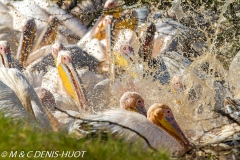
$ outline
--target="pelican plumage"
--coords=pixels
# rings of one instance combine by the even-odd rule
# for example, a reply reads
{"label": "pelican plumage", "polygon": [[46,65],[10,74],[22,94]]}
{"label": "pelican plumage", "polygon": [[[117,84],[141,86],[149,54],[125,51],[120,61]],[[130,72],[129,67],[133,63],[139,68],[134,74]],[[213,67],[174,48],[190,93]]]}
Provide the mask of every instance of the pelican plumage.
{"label": "pelican plumage", "polygon": [[[67,48],[60,43],[55,43],[52,47],[52,53],[47,54],[46,56],[39,59],[38,60],[38,56],[39,55],[35,54],[30,55],[29,59],[34,59],[34,55],[35,56],[37,56],[37,58],[35,57],[37,60],[32,63],[26,69],[31,71],[36,70],[43,74],[43,76],[41,80],[40,78],[41,85],[37,85],[38,87],[42,87],[46,89],[47,89],[53,93],[56,100],[57,106],[58,108],[63,109],[69,109],[73,110],[78,111],[77,106],[78,106],[71,96],[68,95],[70,94],[65,94],[65,90],[63,86],[65,82],[63,82],[67,79],[61,80],[61,79],[58,74],[58,68],[57,70],[56,65],[58,54],[59,52],[63,52],[61,53],[67,52],[71,54],[64,58],[66,58],[71,59],[74,66],[78,69],[83,69],[84,65],[88,66],[89,70],[95,70],[94,67],[94,61],[95,59],[87,54],[86,52],[82,51],[79,47],[75,46],[71,46],[67,47]],[[80,78],[83,78],[84,85],[85,85],[87,90],[89,91],[94,87],[92,86],[103,80],[103,78],[102,77],[97,75],[92,72],[87,70],[84,71],[80,70],[76,70],[79,72]],[[32,76],[27,76],[31,79]],[[59,87],[62,92],[59,92]],[[46,53],[44,50],[42,51]],[[73,77],[69,77],[70,79]],[[72,80],[68,81],[71,82]],[[32,72],[31,75],[33,75]],[[75,79],[74,82],[76,81]]]}
{"label": "pelican plumage", "polygon": [[20,32],[12,29],[11,27],[3,26],[5,25],[0,25],[0,40],[8,41],[10,43],[12,51],[14,52],[12,53],[16,53],[18,48],[18,45],[20,37]]}
{"label": "pelican plumage", "polygon": [[21,68],[21,67],[18,62],[19,61],[17,61],[13,58],[12,53],[10,46],[11,45],[7,42],[9,41],[0,41],[0,55],[1,59],[0,62],[1,60],[0,64],[2,64],[2,67],[11,68],[16,68],[20,70]]}
{"label": "pelican plumage", "polygon": [[[64,25],[76,35],[80,37],[82,37],[87,31],[85,27],[76,19],[71,15],[62,9],[60,8],[55,4],[46,0],[43,1],[39,0],[29,1],[31,0],[26,0],[22,1],[18,1],[16,2],[10,1],[3,1],[3,3],[7,6],[11,7],[12,5],[12,16],[13,16],[17,14],[17,17],[13,17],[19,21],[18,17],[22,16],[23,17],[31,18],[35,17],[38,24],[43,30],[43,28],[46,24],[47,20],[49,16],[56,16],[57,18],[58,19],[64,23]],[[41,23],[44,22],[46,23]]]}
{"label": "pelican plumage", "polygon": [[[15,93],[19,100],[19,101],[16,100],[14,96],[13,97],[9,97],[8,101],[14,102],[16,106],[23,106],[29,114],[30,115],[36,119],[41,125],[42,126],[46,128],[51,128],[51,124],[41,103],[34,89],[22,73],[16,69],[12,68],[8,68],[0,67],[0,81],[6,85]],[[17,103],[21,102],[20,103],[20,104]]]}
{"label": "pelican plumage", "polygon": [[125,92],[122,96],[120,100],[120,108],[122,108],[126,110],[133,111],[140,113],[146,117],[147,115],[147,113],[145,107],[143,97],[142,99],[141,95],[136,92]]}
{"label": "pelican plumage", "polygon": [[[102,123],[102,125],[98,124],[102,121],[107,122],[111,122],[119,124],[127,127],[137,132],[146,138],[151,146],[156,149],[165,149],[169,151],[174,155],[182,155],[189,146],[189,143],[183,132],[180,128],[175,120],[171,110],[168,106],[160,103],[154,103],[149,109],[147,115],[148,118],[146,118],[142,115],[135,112],[128,111],[124,109],[120,109],[110,110],[93,116],[83,117],[94,121],[98,121],[96,126],[94,126],[94,123],[91,123],[94,129],[110,129],[114,133],[118,133],[118,135],[125,137],[129,141],[135,141],[139,138],[137,134],[135,134],[131,131],[123,128],[116,125],[110,124],[112,125]],[[80,125],[82,121],[79,120],[74,123],[75,127]],[[146,148],[148,146],[144,143]],[[82,130],[81,126],[79,129]]]}
{"label": "pelican plumage", "polygon": [[21,66],[24,67],[25,65],[24,63],[25,61],[28,57],[31,52],[33,45],[34,39],[35,41],[36,31],[36,24],[34,19],[27,19],[27,20],[23,22],[22,35],[21,33],[20,44],[17,53],[17,59],[18,59]]}
{"label": "pelican plumage", "polygon": [[[144,100],[141,95],[136,92],[125,92],[122,96],[119,101],[120,107],[121,108],[128,111],[140,113],[146,117],[147,115],[147,113],[145,107]],[[57,106],[55,110],[52,110],[53,115],[57,118],[60,123],[67,124],[71,119],[72,121],[72,115],[76,116],[80,115],[86,117],[90,116],[89,115],[89,113],[83,112],[76,112],[72,110],[64,109],[60,109],[59,111]],[[74,129],[78,124],[76,121],[76,125],[74,124],[75,122],[74,123],[70,123],[67,125],[70,125],[69,130],[72,130],[68,132],[75,132]],[[106,107],[107,109],[111,108],[108,103],[108,107]],[[119,108],[119,105],[116,107]],[[70,113],[70,116],[67,114]],[[67,113],[64,113],[65,112]]]}
{"label": "pelican plumage", "polygon": [[[98,59],[110,61],[109,59],[111,59],[108,52],[111,50],[110,48],[112,44],[108,44],[109,42],[112,43],[111,37],[113,37],[117,40],[120,36],[118,35],[126,30],[127,33],[125,37],[125,38],[129,40],[124,40],[129,42],[134,34],[130,33],[127,29],[131,30],[132,31],[141,23],[145,21],[148,13],[147,9],[137,9],[132,12],[128,10],[128,11],[125,12],[121,9],[111,12],[111,9],[118,7],[122,4],[122,2],[116,1],[107,0],[104,5],[105,10],[106,9],[110,9],[109,13],[100,16],[97,21],[93,27],[78,43],[78,45],[85,48],[87,52],[88,52]],[[113,23],[114,23],[114,34],[110,35],[108,35],[111,29],[112,28],[108,26]]]}
{"label": "pelican plumage", "polygon": [[[25,64],[22,63],[26,61],[30,53],[37,50],[45,45],[48,45],[55,41],[55,39],[61,35],[58,29],[63,27],[59,25],[60,20],[62,23],[68,22],[64,25],[70,26],[71,29],[75,30],[75,34],[81,37],[85,34],[86,30],[84,26],[80,23],[73,17],[63,10],[58,7],[57,5],[50,3],[46,1],[30,1],[27,0],[19,2],[5,1],[3,3],[9,8],[9,12],[13,19],[14,24],[17,24],[12,27],[16,26],[14,29],[22,32],[21,40],[20,45],[18,49],[18,55],[19,63],[25,68]],[[40,38],[37,39],[39,40],[35,40],[35,36]],[[68,15],[67,17],[64,15]],[[80,29],[81,31],[77,30]]]}
{"label": "pelican plumage", "polygon": [[56,107],[60,109],[67,110],[67,109],[77,111],[81,111],[79,110],[86,109],[87,111],[87,103],[86,98],[83,92],[84,92],[82,88],[81,83],[77,74],[74,67],[72,65],[72,59],[70,53],[70,51],[66,51],[62,50],[63,51],[59,51],[58,55],[54,55],[57,56],[54,63],[55,63],[56,67],[51,70],[50,70],[43,76],[42,83],[41,87],[42,87],[48,90],[53,94],[56,101]]}
{"label": "pelican plumage", "polygon": [[11,64],[11,59],[12,59],[10,51],[10,46],[8,42],[6,41],[0,41],[0,57],[1,57],[0,61],[1,67],[5,67],[5,65],[8,69],[10,67],[9,64]]}
{"label": "pelican plumage", "polygon": [[15,119],[24,120],[22,119],[32,120],[33,118],[23,106],[20,100],[14,91],[9,87],[1,81],[0,82],[0,88],[1,92],[0,99],[0,109],[3,114],[7,117],[11,117]]}
{"label": "pelican plumage", "polygon": [[11,26],[12,22],[12,17],[8,14],[9,10],[1,1],[0,4],[0,11],[1,9],[0,14],[2,18],[0,22],[0,25],[5,25],[6,27],[10,27],[11,29],[12,25]]}
{"label": "pelican plumage", "polygon": [[69,51],[60,51],[58,54],[56,65],[57,66],[59,75],[62,80],[62,83],[65,89],[75,100],[78,104],[79,108],[80,106],[79,110],[83,109],[87,110],[87,101],[86,96],[84,92],[85,92],[83,88],[80,80],[75,69],[72,65],[72,59]]}
{"label": "pelican plumage", "polygon": [[44,70],[42,71],[46,72],[49,66],[55,67],[55,61],[57,57],[59,51],[63,50],[67,50],[71,52],[71,56],[73,61],[73,63],[77,69],[82,68],[87,68],[92,71],[99,72],[102,70],[99,64],[100,62],[94,57],[90,55],[81,48],[79,46],[73,45],[69,45],[65,46],[60,42],[56,42],[51,46],[46,46],[31,54],[26,62],[27,68],[29,70],[35,70],[39,71]]}
{"label": "pelican plumage", "polygon": [[[12,53],[13,56],[17,55],[17,57],[19,65],[18,67],[22,67],[20,68],[26,67],[26,66],[28,62],[28,58],[31,52],[33,47],[36,34],[36,24],[34,19],[27,19],[27,20],[22,22],[21,27],[22,25],[21,31],[21,35],[19,44],[17,54],[13,52]],[[45,43],[44,41],[49,41],[53,39],[50,37],[54,37],[54,33],[57,32],[49,31],[44,31],[43,34],[48,34],[39,38]],[[8,40],[7,42],[2,40],[1,45],[2,46],[9,52],[10,48],[10,44]],[[39,52],[43,52],[44,49],[45,51],[47,47],[44,48],[38,52],[41,55]],[[50,30],[51,30],[52,26],[50,27],[46,27]],[[11,40],[9,41],[11,42],[13,41]],[[39,45],[41,46],[40,43]],[[15,63],[16,65],[16,60]],[[53,28],[52,30],[54,30]],[[6,44],[7,43],[9,44]]]}
{"label": "pelican plumage", "polygon": [[[124,93],[123,93],[119,101],[119,103],[116,107],[118,110],[119,108],[119,104],[121,109],[139,113],[145,116],[146,118],[147,114],[145,107],[144,100],[140,94],[136,92],[132,92],[128,91]],[[83,113],[78,113],[67,110],[64,110],[67,112],[64,114],[64,118],[60,117],[59,116],[60,121],[65,121],[63,120],[67,118],[68,122],[69,115],[72,116],[82,116],[86,118],[93,115],[85,114],[87,113],[81,114]],[[78,122],[72,122],[74,123],[69,123],[69,133],[75,132],[79,129],[75,128],[76,127],[79,125]],[[105,108],[109,109],[114,108],[109,105]],[[56,116],[58,116],[58,113],[56,113]],[[102,112],[100,111],[99,111],[100,113]],[[109,99],[109,96],[108,97]]]}
{"label": "pelican plumage", "polygon": [[[42,79],[43,75],[42,72],[38,73],[32,73],[26,69],[24,72],[24,76],[17,68],[8,68],[10,67],[14,67],[12,64],[11,55],[9,51],[9,44],[5,41],[1,41],[1,44],[6,44],[2,46],[0,44],[1,52],[1,63],[0,61],[1,67],[1,76],[0,80],[1,84],[1,88],[3,92],[2,96],[0,99],[2,105],[1,109],[6,116],[9,116],[9,113],[12,113],[11,117],[23,120],[23,119],[27,120],[32,123],[36,122],[36,121],[40,122],[40,126],[48,129],[52,129],[56,131],[59,130],[60,127],[57,121],[49,110],[49,108],[53,107],[54,103],[51,101],[56,101],[51,97],[51,93],[45,89],[39,87],[42,83]],[[22,86],[17,88],[17,85],[21,85]]]}

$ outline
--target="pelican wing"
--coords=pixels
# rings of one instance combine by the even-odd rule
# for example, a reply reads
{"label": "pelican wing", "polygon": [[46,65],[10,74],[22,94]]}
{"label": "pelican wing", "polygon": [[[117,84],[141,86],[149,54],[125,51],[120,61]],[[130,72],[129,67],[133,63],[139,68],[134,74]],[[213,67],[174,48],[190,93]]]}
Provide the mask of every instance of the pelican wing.
{"label": "pelican wing", "polygon": [[49,128],[51,127],[50,121],[49,120],[46,114],[45,110],[42,106],[40,101],[34,89],[30,83],[27,80],[23,74],[16,69],[10,68],[0,68],[0,80],[14,91],[16,95],[17,95],[23,106],[30,114],[36,117],[36,118],[42,126]]}
{"label": "pelican wing", "polygon": [[28,70],[32,70],[43,71],[44,73],[48,71],[49,67],[55,67],[55,64],[54,59],[51,53],[48,54],[48,55],[41,57],[38,58],[40,59],[35,60],[33,63],[29,64],[27,68]]}
{"label": "pelican wing", "polygon": [[[122,137],[120,138],[125,138],[126,140],[131,142],[134,141],[134,142],[140,139],[141,139],[138,134],[135,133],[137,132],[146,138],[152,147],[156,149],[166,149],[170,151],[175,154],[179,154],[179,151],[182,151],[182,147],[173,137],[145,118],[145,117],[140,114],[129,111],[128,111],[121,109],[117,109],[119,110],[111,110],[98,115],[88,116],[87,118],[92,120],[99,121],[107,121],[119,124],[126,127],[130,128],[136,132],[131,131],[127,129],[114,124],[103,122],[105,123],[99,122],[94,122],[90,123],[92,128],[90,129],[93,130],[110,130],[113,134]],[[84,129],[80,126],[83,122],[81,121],[76,121],[74,127],[76,129],[80,129],[82,134],[82,129]],[[145,144],[146,147],[146,141],[142,142]]]}
{"label": "pelican wing", "polygon": [[13,90],[6,85],[1,81],[0,82],[0,88],[1,92],[0,97],[0,111],[7,117],[11,117],[15,119],[29,119],[30,117],[27,111],[23,106],[21,103],[21,102],[17,96],[13,91]]}
{"label": "pelican wing", "polygon": [[32,72],[28,70],[26,70],[25,69],[24,74],[30,83],[34,88],[41,87],[42,83],[43,75],[43,71],[38,72],[36,71],[37,72]]}

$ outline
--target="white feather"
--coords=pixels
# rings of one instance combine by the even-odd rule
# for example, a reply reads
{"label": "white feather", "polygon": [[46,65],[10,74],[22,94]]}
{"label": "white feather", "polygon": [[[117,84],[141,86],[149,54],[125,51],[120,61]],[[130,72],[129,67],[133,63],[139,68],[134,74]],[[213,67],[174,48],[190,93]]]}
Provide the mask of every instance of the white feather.
{"label": "white feather", "polygon": [[[178,154],[176,155],[182,154],[183,148],[178,141],[159,127],[154,124],[147,119],[142,115],[134,112],[123,110],[125,109],[116,109],[118,110],[113,110],[107,111],[101,114],[89,116],[84,116],[88,119],[103,121],[107,121],[114,122],[132,129],[136,131],[146,138],[149,142],[152,147],[156,149],[166,149],[172,153],[173,155]],[[116,133],[121,136],[125,138],[129,141],[134,141],[139,140],[139,136],[135,133],[127,129],[123,129],[123,128],[115,125],[107,124],[107,128],[110,129],[112,133]],[[94,127],[97,129],[100,127],[101,128],[106,128],[106,123],[95,123]],[[74,128],[79,128],[77,124],[83,122],[80,120],[81,121],[77,121],[72,125],[73,127]],[[142,142],[146,145],[143,146],[147,146],[145,141]]]}
{"label": "white feather", "polygon": [[19,99],[13,91],[13,90],[6,85],[1,81],[0,82],[0,88],[1,92],[0,97],[0,111],[3,112],[6,117],[11,117],[15,119],[21,119],[28,118],[30,117],[26,110],[21,103]]}
{"label": "white feather", "polygon": [[50,128],[51,126],[50,122],[43,107],[42,106],[40,101],[34,89],[21,72],[16,69],[10,68],[0,68],[0,79],[2,82],[13,90],[21,102],[24,108],[28,108],[27,106],[31,105],[28,103],[31,103],[34,114],[37,120],[39,120],[40,124],[45,127]]}
{"label": "white feather", "polygon": [[43,75],[43,71],[37,72],[39,71],[32,72],[28,70],[25,70],[24,73],[25,77],[27,78],[30,83],[34,88],[41,87],[42,83]]}

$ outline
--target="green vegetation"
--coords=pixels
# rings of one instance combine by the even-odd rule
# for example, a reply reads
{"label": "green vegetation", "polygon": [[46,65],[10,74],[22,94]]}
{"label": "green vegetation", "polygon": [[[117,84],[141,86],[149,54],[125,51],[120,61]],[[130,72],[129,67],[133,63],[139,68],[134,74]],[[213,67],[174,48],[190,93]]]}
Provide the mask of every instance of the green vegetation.
{"label": "green vegetation", "polygon": [[[169,159],[167,154],[161,153],[153,153],[149,151],[143,151],[140,145],[131,145],[119,140],[114,139],[109,137],[107,141],[100,140],[100,138],[94,140],[88,139],[83,139],[77,140],[69,137],[65,134],[61,133],[47,133],[38,129],[32,127],[24,122],[15,122],[9,119],[4,118],[1,113],[0,118],[0,128],[1,132],[0,137],[0,159],[9,159],[10,153],[12,157],[17,150],[16,158],[12,158],[11,159],[73,159],[77,158],[65,158],[69,155],[70,157],[73,152],[78,159],[97,160],[105,159],[103,160],[121,160],[126,159],[130,160],[137,159]],[[52,152],[52,158],[47,158],[45,153],[43,151]],[[3,151],[7,151],[7,158],[2,158]],[[86,151],[82,159],[83,152],[77,152],[79,151]],[[58,157],[54,158],[56,152],[58,153]],[[32,158],[26,157],[28,152],[28,156]],[[40,152],[40,150],[42,154],[42,158]],[[24,152],[24,155],[20,154]],[[34,158],[34,156],[37,157],[39,158]]]}

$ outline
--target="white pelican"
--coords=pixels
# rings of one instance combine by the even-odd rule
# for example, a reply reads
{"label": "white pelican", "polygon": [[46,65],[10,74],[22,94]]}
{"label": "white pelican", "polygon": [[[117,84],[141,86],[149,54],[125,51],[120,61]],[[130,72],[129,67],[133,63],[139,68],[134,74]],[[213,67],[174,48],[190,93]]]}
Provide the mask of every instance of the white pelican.
{"label": "white pelican", "polygon": [[[156,149],[165,149],[169,151],[174,155],[182,155],[189,146],[189,142],[175,120],[171,110],[167,105],[156,103],[151,106],[148,111],[147,116],[148,114],[148,119],[141,115],[137,113],[121,109],[107,111],[97,115],[90,116],[86,116],[86,118],[93,122],[98,121],[96,125],[92,122],[93,129],[110,129],[114,133],[118,133],[119,136],[124,137],[129,141],[139,140],[138,135],[127,129],[110,123],[106,124],[105,122],[111,122],[116,123],[129,128],[137,132],[146,138],[151,146]],[[77,120],[72,126],[81,133],[84,128],[84,126],[81,127],[82,120]],[[145,147],[147,147],[145,142]],[[101,123],[101,125],[98,124]]]}
{"label": "white pelican", "polygon": [[0,62],[1,60],[0,64],[3,64],[1,65],[7,68],[16,68],[20,70],[21,68],[18,62],[19,61],[16,61],[13,57],[11,53],[13,52],[11,52],[10,43],[9,45],[8,41],[0,41],[0,55],[1,59]]}
{"label": "white pelican", "polygon": [[[12,7],[12,13],[11,11],[12,16],[16,19],[15,21],[19,20],[18,17],[36,18],[37,24],[37,26],[41,27],[43,30],[43,27],[47,24],[42,22],[47,22],[48,17],[51,16],[56,16],[57,19],[61,21],[64,25],[76,35],[81,38],[87,31],[85,27],[76,19],[71,15],[62,9],[60,8],[55,4],[49,1],[45,0],[25,0],[23,1],[19,1],[15,2],[11,1],[3,1],[4,4],[8,7]],[[14,17],[14,14],[18,16]]]}
{"label": "white pelican", "polygon": [[58,54],[56,65],[57,66],[59,75],[62,81],[62,84],[65,89],[71,96],[77,102],[79,111],[80,111],[83,109],[87,110],[88,108],[87,100],[86,96],[84,92],[85,92],[82,86],[81,86],[82,84],[76,71],[72,64],[72,60],[70,55],[70,51],[60,51]]}
{"label": "white pelican", "polygon": [[147,114],[145,107],[143,98],[136,92],[125,92],[122,96],[120,100],[120,108],[122,108],[126,110],[138,112],[145,116],[146,118]]}
{"label": "white pelican", "polygon": [[55,60],[57,56],[59,51],[63,50],[67,50],[71,52],[71,56],[73,61],[73,63],[77,69],[82,68],[88,68],[90,71],[101,72],[102,68],[100,63],[97,59],[90,55],[79,47],[75,45],[71,45],[65,46],[62,43],[56,42],[51,46],[48,46],[41,48],[37,51],[31,54],[26,62],[27,68],[29,70],[36,70],[41,71],[42,69],[45,73],[46,72],[48,67],[51,66],[55,67]]}
{"label": "white pelican", "polygon": [[[37,59],[37,58],[42,56],[47,53],[50,47],[44,47],[33,53],[30,58],[28,58],[30,54],[33,50],[32,49],[34,44],[34,40],[36,35],[36,27],[35,20],[33,19],[26,19],[28,20],[22,22],[21,26],[22,26],[21,30],[22,32],[20,40],[20,44],[18,48],[17,59],[18,59],[21,66],[22,67],[26,67],[32,61]],[[45,31],[44,29],[41,36],[40,36],[38,41],[36,45],[38,46],[36,47],[35,45],[35,50],[39,47],[46,45],[53,42],[55,40],[56,34],[57,21],[55,17],[50,17],[50,20],[48,26],[45,27]]]}
{"label": "white pelican", "polygon": [[11,47],[13,53],[17,53],[18,45],[20,37],[20,32],[12,29],[12,28],[4,26],[0,26],[0,40],[7,41],[10,43]]}
{"label": "white pelican", "polygon": [[[120,108],[134,112],[140,113],[146,117],[147,116],[143,98],[138,93],[134,92],[125,92],[122,96],[119,102],[120,102]],[[74,124],[76,122],[72,123],[69,123],[71,119],[72,121],[73,119],[72,115],[77,116],[79,116],[80,115],[84,117],[88,117],[89,114],[80,112],[75,112],[71,110],[65,110],[59,109],[61,110],[56,109],[51,113],[57,118],[59,122],[63,124],[67,124],[68,122],[69,128],[69,133],[75,132],[75,131],[74,127],[79,124],[78,123]],[[110,106],[108,103],[108,108],[109,110]],[[119,108],[119,104],[117,107]]]}
{"label": "white pelican", "polygon": [[[42,106],[40,101],[34,89],[31,85],[27,80],[24,75],[20,73],[17,69],[8,68],[0,67],[0,81],[2,82],[10,88],[17,96],[19,100],[18,102],[15,98],[17,97],[8,97],[8,101],[12,103],[15,103],[16,106],[23,106],[31,116],[32,116],[39,122],[41,126],[47,128],[51,129],[51,124],[48,117],[47,116],[45,110]],[[21,102],[20,103],[20,104],[17,103]]]}
{"label": "white pelican", "polygon": [[[177,72],[183,72],[186,67],[192,63],[180,54],[175,52],[170,52],[177,50],[177,46],[178,40],[176,37],[182,36],[186,30],[184,26],[178,23],[171,18],[163,18],[155,19],[149,27],[145,22],[145,25],[147,28],[143,26],[137,28],[136,30],[138,34],[141,39],[142,46],[139,50],[139,54],[146,62],[146,56],[148,60],[151,59],[151,67],[155,66],[154,68],[158,70],[153,77],[160,80],[164,84],[169,82],[170,77],[174,76]],[[111,9],[119,6],[118,1],[116,0],[108,0],[105,4],[104,8],[109,8]],[[105,25],[100,23],[98,29],[100,33],[101,25]],[[125,38],[127,39],[132,36],[126,36]],[[132,23],[128,24],[132,26]],[[113,13],[116,14],[118,13]]]}
{"label": "white pelican", "polygon": [[[65,47],[60,43],[55,43],[52,47],[52,53],[47,54],[46,56],[39,59],[36,58],[38,58],[38,54],[33,53],[29,57],[29,59],[38,59],[35,61],[28,66],[27,69],[31,71],[36,70],[44,73],[43,79],[40,80],[42,85],[38,85],[38,87],[42,87],[47,89],[53,93],[56,100],[57,105],[57,109],[58,108],[65,110],[68,109],[70,110],[79,111],[78,106],[74,101],[73,98],[64,92],[61,94],[59,94],[59,87],[64,90],[62,86],[62,81],[66,81],[65,80],[60,80],[57,69],[55,68],[58,54],[62,49],[62,51],[66,51],[66,49],[71,51],[71,57],[67,57],[72,60],[72,62],[76,69],[83,69],[81,68],[86,67],[90,70],[100,72],[101,68],[99,67],[96,59],[80,49],[78,46],[73,46],[75,45]],[[84,88],[85,88],[90,95],[91,97],[90,90],[92,90],[93,89],[95,84],[96,84],[104,79],[99,75],[97,75],[90,71],[86,70],[77,70],[79,73],[80,78],[83,79]],[[43,52],[47,53],[44,48]],[[53,68],[49,67],[51,66],[55,67]],[[32,76],[27,76],[30,77]]]}
{"label": "white pelican", "polygon": [[[50,17],[48,24],[42,32],[42,33],[38,39],[34,48],[34,43],[36,35],[37,28],[35,20],[33,18],[21,20],[21,24],[19,24],[21,33],[20,37],[20,41],[16,42],[19,43],[17,52],[13,51],[15,57],[16,52],[17,54],[17,59],[18,59],[21,66],[24,67],[30,53],[35,50],[39,47],[50,44],[54,41],[55,41],[57,32],[57,22],[56,18],[52,17]],[[13,39],[6,38],[5,40],[9,39],[8,40],[8,42],[11,42],[11,46],[14,41],[17,41],[17,38]],[[14,43],[13,46],[15,46]]]}
{"label": "white pelican", "polygon": [[8,68],[10,68],[9,64],[11,64],[11,59],[12,59],[10,51],[10,46],[8,42],[6,41],[0,41],[0,57],[1,57],[0,61],[1,67],[5,67],[6,66]]}
{"label": "white pelican", "polygon": [[[59,108],[63,108],[64,104],[61,106],[58,105],[60,104],[55,102],[55,97],[53,97],[52,93],[47,90],[44,88],[42,88],[43,72],[36,72],[32,73],[31,71],[25,69],[24,73],[25,77],[24,78],[21,74],[22,77],[26,82],[27,83],[23,89],[20,86],[20,91],[24,89],[29,85],[29,87],[27,88],[33,89],[33,86],[36,93],[31,95],[36,96],[36,94],[39,98],[41,103],[44,108],[44,112],[37,108],[36,107],[34,108],[38,114],[39,111],[43,114],[48,116],[49,120],[50,120],[51,126],[54,130],[59,130],[60,126],[58,122],[54,116],[52,115],[51,111],[58,107]],[[8,86],[6,86],[3,82],[1,85],[2,89],[3,87],[3,92],[2,97],[0,97],[1,104],[4,105],[0,108],[2,109],[4,113],[9,111],[13,114],[12,117],[22,119],[23,117],[27,117],[30,122],[35,122],[33,121],[37,118],[41,118],[42,115],[37,115],[39,116],[35,118],[35,113],[33,113],[31,104],[27,106],[23,103],[25,102],[24,99],[18,99],[18,96],[15,95],[15,89],[13,92]],[[11,62],[8,59],[10,55],[3,46],[2,49],[3,53],[8,53],[6,54],[1,54],[1,57],[7,57],[5,59],[1,58],[0,65],[1,66],[3,67],[10,66]],[[70,96],[65,99],[59,95],[58,94],[59,99],[64,100],[69,99],[66,104],[68,106],[70,101],[71,103],[71,98]],[[12,98],[16,98],[16,100],[10,99],[6,98],[7,95],[12,95]],[[22,95],[19,97],[26,98],[23,96],[27,96],[23,93],[19,94],[20,93],[16,93],[17,94]],[[77,107],[77,104],[73,102],[72,104],[70,103],[71,106]],[[21,112],[17,113],[13,112],[12,109],[16,111],[20,110],[21,108]],[[5,110],[7,106],[11,106],[12,107],[7,110]],[[17,76],[18,78],[17,74],[13,73],[12,76]],[[14,72],[15,72],[14,69],[10,69]],[[2,44],[9,44],[6,42]],[[28,83],[26,79],[26,77],[28,79]],[[30,98],[26,97],[27,99],[28,100]],[[32,94],[30,93],[25,93],[28,94]],[[28,104],[30,101],[27,101]],[[8,101],[8,105],[6,105]],[[27,107],[26,109],[23,107]],[[45,126],[41,125],[44,127],[47,127]],[[67,107],[70,108],[72,107]]]}
{"label": "white pelican", "polygon": [[[91,33],[87,33],[81,40],[78,44],[83,46],[86,45],[86,47],[89,52],[96,53],[96,50],[100,50],[99,52],[108,59],[107,57],[109,53],[106,53],[110,50],[108,46],[105,47],[105,44],[100,41],[105,38],[105,34],[104,29],[109,23],[115,23],[114,37],[116,41],[115,46],[119,44],[116,39],[121,38],[122,34],[124,38],[128,43],[137,44],[138,40],[131,36],[135,34],[123,29],[129,28],[131,32],[132,31],[139,32],[138,35],[140,35],[142,43],[143,43],[143,47],[139,49],[139,55],[143,57],[147,55],[142,56],[143,52],[147,52],[148,61],[150,59],[151,68],[157,69],[154,74],[154,79],[159,79],[161,83],[165,84],[169,82],[170,76],[174,76],[176,72],[182,72],[191,62],[179,54],[174,52],[166,54],[164,58],[158,55],[165,54],[170,51],[176,50],[177,41],[175,40],[177,36],[181,35],[185,29],[181,24],[174,21],[170,18],[160,19],[155,22],[156,28],[152,28],[151,29],[152,25],[149,26],[146,31],[145,27],[137,25],[138,21],[144,22],[144,15],[147,16],[147,11],[143,9],[136,9],[137,16],[129,21],[136,21],[133,23],[131,23],[126,20],[120,21],[122,20],[117,18],[129,13],[126,11],[113,13],[113,17],[117,20],[108,20],[110,16],[103,16],[99,18],[92,30]],[[120,3],[116,0],[109,0],[105,2],[104,8],[108,9],[112,9],[121,5],[117,3]],[[144,32],[146,36],[142,36]],[[150,31],[151,32],[149,37],[148,35]],[[118,59],[118,56],[113,58]],[[169,67],[170,72],[167,71]],[[180,64],[183,63],[183,65]]]}
{"label": "white pelican", "polygon": [[[49,110],[49,108],[53,108],[55,104],[55,100],[51,96],[52,94],[44,88],[40,88],[42,82],[42,78],[43,74],[41,73],[30,73],[28,70],[24,72],[25,76],[16,69],[12,68],[10,69],[6,67],[9,67],[12,61],[11,60],[10,52],[6,52],[5,48],[0,46],[3,52],[8,54],[0,54],[0,57],[7,57],[5,59],[1,58],[0,65],[1,71],[0,75],[1,75],[0,81],[1,83],[1,88],[3,93],[0,98],[0,103],[3,105],[0,109],[4,112],[6,116],[10,116],[8,112],[12,113],[11,117],[19,119],[26,118],[29,122],[34,123],[36,120],[40,122],[41,127],[45,128],[50,129],[50,127],[55,130],[59,130],[60,127],[57,121]],[[5,40],[3,44],[9,44]],[[29,80],[29,81],[24,77],[26,76]],[[20,86],[17,88],[18,83]],[[8,82],[5,84],[2,82]],[[13,82],[15,84],[9,84]],[[34,87],[39,87],[33,89]],[[9,47],[9,45],[6,46]]]}
{"label": "white pelican", "polygon": [[11,28],[12,26],[12,17],[8,14],[9,10],[1,1],[0,4],[0,14],[1,18],[0,22],[0,26],[4,25],[5,26]]}
{"label": "white pelican", "polygon": [[1,92],[0,99],[0,109],[3,114],[7,117],[11,117],[15,119],[19,119],[21,120],[26,118],[26,120],[30,120],[30,121],[34,119],[33,115],[29,114],[29,112],[25,109],[21,103],[20,99],[18,97],[14,91],[9,87],[1,81],[0,82],[0,88]]}
{"label": "white pelican", "polygon": [[[137,9],[133,11],[128,10],[124,12],[124,10],[122,13],[122,9],[115,8],[115,7],[119,7],[122,3],[122,2],[107,0],[104,5],[104,9],[112,9],[114,8],[113,13],[108,13],[104,15],[101,15],[98,20],[93,27],[78,43],[78,45],[85,48],[87,52],[91,54],[95,57],[101,61],[105,60],[110,61],[109,55],[107,55],[111,53],[107,53],[111,50],[110,47],[112,46],[108,46],[108,42],[112,43],[111,37],[118,38],[121,31],[123,32],[127,29],[131,30],[132,31],[141,23],[146,20],[147,14],[148,13],[147,9]],[[125,31],[127,32],[125,41],[130,41],[132,36],[135,35],[131,32]],[[111,29],[109,25],[113,23],[114,21],[114,34],[112,35],[108,35]],[[112,12],[111,10],[108,12]],[[117,20],[113,20],[113,19],[113,18]],[[104,31],[107,30],[109,31]]]}
{"label": "white pelican", "polygon": [[19,59],[19,63],[24,67],[26,67],[31,63],[37,59],[44,56],[49,53],[49,48],[52,48],[49,45],[53,43],[56,39],[58,23],[59,23],[57,19],[55,17],[51,17],[49,18],[49,22],[48,24],[42,32],[40,36],[34,46],[34,42],[36,30],[35,22],[34,19],[27,20],[23,25],[23,29],[22,36],[20,40],[20,43],[18,51],[17,58]]}
{"label": "white pelican", "polygon": [[20,40],[20,44],[18,48],[17,57],[21,66],[23,67],[24,65],[25,59],[27,59],[27,58],[31,52],[33,45],[34,39],[35,41],[36,31],[36,24],[34,20],[35,19],[27,19],[27,20],[23,22],[22,27],[22,32]]}
{"label": "white pelican", "polygon": [[36,87],[38,88],[34,88],[44,108],[48,117],[50,120],[52,127],[54,131],[59,131],[61,126],[60,125],[60,124],[56,118],[54,116],[52,112],[56,109],[56,104],[55,99],[52,93],[45,89],[40,87]]}
{"label": "white pelican", "polygon": [[[60,15],[61,13],[65,13],[65,11],[61,9],[56,6],[57,8],[54,7],[55,3],[51,7],[46,4],[46,2],[38,1],[34,1],[34,2],[26,0],[27,1],[15,2],[5,2],[6,6],[11,8],[10,12],[14,19],[18,19],[17,26],[18,27],[13,29],[23,32],[20,44],[21,44],[18,50],[18,59],[20,59],[20,64],[24,66],[23,61],[26,61],[27,57],[29,56],[30,52],[35,51],[45,45],[50,44],[55,41],[57,35],[59,35],[58,31],[58,27],[59,21],[63,21],[63,23],[67,22],[66,25],[69,25],[71,29],[75,29],[75,34],[81,34],[80,37],[84,35],[86,29],[75,19],[69,15],[65,14]],[[40,35],[37,41],[34,40],[36,35]],[[47,13],[51,11],[53,13]],[[41,31],[42,33],[40,36]]]}

